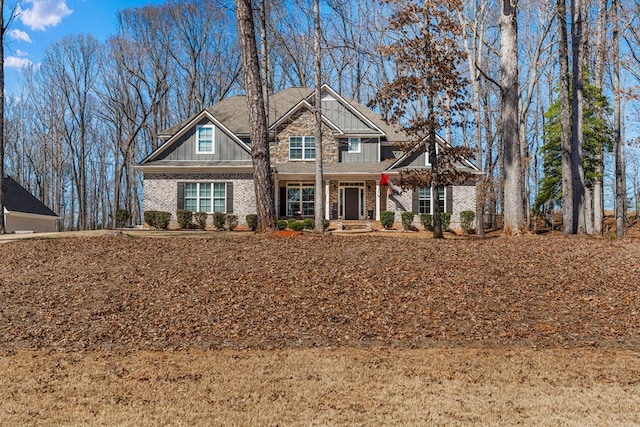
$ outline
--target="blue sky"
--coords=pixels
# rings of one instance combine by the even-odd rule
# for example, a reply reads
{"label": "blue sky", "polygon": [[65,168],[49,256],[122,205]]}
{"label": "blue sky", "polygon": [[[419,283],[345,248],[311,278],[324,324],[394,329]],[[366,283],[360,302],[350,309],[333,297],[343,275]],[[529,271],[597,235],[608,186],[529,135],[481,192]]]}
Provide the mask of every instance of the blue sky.
{"label": "blue sky", "polygon": [[[41,60],[46,47],[70,34],[92,34],[101,41],[116,33],[116,12],[122,9],[150,4],[161,4],[163,0],[21,0],[19,14],[10,27],[6,37],[5,46],[5,58],[6,88],[9,92],[16,83],[20,68],[29,64],[37,65]],[[16,2],[8,0],[5,3],[5,17],[9,14],[8,8],[13,6]]]}

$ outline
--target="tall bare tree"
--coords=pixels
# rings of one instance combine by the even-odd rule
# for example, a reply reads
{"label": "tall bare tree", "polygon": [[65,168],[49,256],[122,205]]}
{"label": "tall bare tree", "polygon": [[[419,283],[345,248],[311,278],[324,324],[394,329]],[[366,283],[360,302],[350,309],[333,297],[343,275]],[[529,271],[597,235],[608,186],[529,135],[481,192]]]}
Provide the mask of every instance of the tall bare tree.
{"label": "tall bare tree", "polygon": [[275,211],[271,173],[268,134],[261,76],[258,59],[258,53],[251,0],[235,0],[238,32],[246,92],[247,105],[249,113],[251,132],[251,144],[255,194],[258,220],[257,229],[258,234],[275,230]]}
{"label": "tall bare tree", "polygon": [[615,165],[615,203],[616,233],[619,238],[624,236],[626,224],[626,191],[625,168],[623,153],[621,126],[621,98],[620,75],[619,20],[620,6],[618,0],[612,0],[611,17],[613,44],[612,48],[613,58],[614,121],[613,125],[614,133]]}
{"label": "tall bare tree", "polygon": [[314,16],[314,67],[315,71],[314,110],[315,160],[315,190],[314,194],[315,232],[324,234],[324,212],[323,169],[322,119],[322,114],[321,110],[322,106],[321,90],[322,80],[322,67],[321,44],[322,33],[320,19],[320,9],[319,0],[313,0]]}
{"label": "tall bare tree", "polygon": [[517,0],[501,0],[500,4],[501,8],[499,21],[501,38],[500,43],[501,65],[501,98],[502,138],[504,150],[504,197],[503,201],[504,233],[516,235],[523,233],[525,229],[523,194],[523,177],[521,164],[519,102],[518,42]]}

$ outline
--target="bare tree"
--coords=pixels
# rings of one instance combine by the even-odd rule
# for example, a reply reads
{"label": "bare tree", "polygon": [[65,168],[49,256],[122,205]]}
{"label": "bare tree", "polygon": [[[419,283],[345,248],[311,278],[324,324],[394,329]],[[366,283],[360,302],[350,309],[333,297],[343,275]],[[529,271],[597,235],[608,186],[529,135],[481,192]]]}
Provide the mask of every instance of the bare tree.
{"label": "bare tree", "polygon": [[322,132],[322,114],[321,110],[322,104],[321,92],[322,78],[322,68],[321,41],[322,35],[320,21],[320,9],[319,0],[313,0],[314,16],[314,61],[315,65],[314,116],[315,152],[315,190],[314,194],[315,232],[324,234],[324,206],[323,193],[323,155]]}
{"label": "bare tree", "polygon": [[251,145],[253,165],[254,183],[258,222],[256,232],[261,233],[275,231],[275,210],[271,174],[268,132],[259,64],[254,22],[252,10],[251,0],[235,0],[238,32],[246,92],[247,104],[249,115],[251,131]]}
{"label": "bare tree", "polygon": [[501,11],[499,20],[501,37],[500,41],[501,63],[501,97],[502,137],[504,149],[504,177],[505,177],[503,206],[504,218],[504,233],[517,235],[523,233],[525,229],[523,194],[523,178],[521,164],[520,140],[519,95],[518,47],[517,0],[501,0]]}
{"label": "bare tree", "polygon": [[619,238],[624,236],[626,224],[626,211],[625,207],[626,199],[626,186],[621,129],[621,101],[619,43],[619,11],[620,6],[617,0],[612,0],[612,7],[611,18],[613,37],[613,44],[612,48],[613,54],[614,114],[614,121],[613,125],[614,133],[615,161],[615,203],[616,233]]}

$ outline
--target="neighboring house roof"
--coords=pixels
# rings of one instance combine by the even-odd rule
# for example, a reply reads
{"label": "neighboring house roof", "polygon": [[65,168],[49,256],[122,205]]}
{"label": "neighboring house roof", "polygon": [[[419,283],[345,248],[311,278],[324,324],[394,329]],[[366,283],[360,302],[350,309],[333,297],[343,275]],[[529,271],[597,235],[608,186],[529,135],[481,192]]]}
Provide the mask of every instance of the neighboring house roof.
{"label": "neighboring house roof", "polygon": [[5,210],[9,212],[16,212],[47,216],[58,217],[58,215],[34,196],[11,177],[7,176],[3,181],[4,186],[3,197],[3,202]]}

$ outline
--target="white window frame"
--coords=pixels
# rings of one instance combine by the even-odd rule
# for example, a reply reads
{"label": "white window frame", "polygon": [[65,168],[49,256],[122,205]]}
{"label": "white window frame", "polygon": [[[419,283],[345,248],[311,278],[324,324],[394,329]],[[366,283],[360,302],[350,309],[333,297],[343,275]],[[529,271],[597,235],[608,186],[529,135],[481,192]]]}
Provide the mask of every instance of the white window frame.
{"label": "white window frame", "polygon": [[[419,192],[418,197],[418,213],[420,214],[424,213],[428,214],[433,215],[434,209],[434,199],[431,187],[423,187],[418,189]],[[446,212],[446,190],[444,186],[438,186],[439,194],[439,200],[441,207],[441,212]],[[429,201],[428,206],[429,212],[425,212],[420,206],[422,201]]]}
{"label": "white window frame", "polygon": [[[286,212],[288,217],[298,216],[299,215],[303,217],[313,217],[315,214],[315,183],[287,183],[286,198]],[[313,190],[313,197],[308,200],[304,200],[303,194],[305,189],[309,189]],[[298,200],[289,200],[289,190],[298,190]],[[298,204],[298,209],[294,209],[292,206]]]}
{"label": "white window frame", "polygon": [[[361,151],[361,146],[362,142],[360,137],[350,137],[349,136],[347,146],[348,144],[348,150],[347,148],[348,153],[360,153]],[[351,145],[355,143],[357,147],[357,149],[353,149],[353,145]]]}
{"label": "white window frame", "polygon": [[[306,161],[315,160],[315,136],[289,136],[289,160],[294,161]],[[301,158],[292,157],[292,149],[291,145],[292,139],[300,139],[301,143],[301,147],[295,147],[296,151],[301,150]],[[307,151],[311,149],[309,145],[313,144],[313,156],[307,156]]]}
{"label": "white window frame", "polygon": [[[216,212],[227,213],[227,182],[186,182],[184,189],[184,208],[193,212],[205,212],[210,214]],[[202,196],[203,188],[206,185],[210,185],[210,194],[207,198]],[[196,193],[195,197],[188,197],[187,195],[190,187],[195,185]],[[208,200],[210,208],[209,210],[201,210],[201,205],[204,200]],[[216,186],[222,186],[223,190],[223,196],[216,196]],[[194,200],[196,209],[188,209],[190,208],[188,200]],[[222,210],[216,210],[216,201],[222,201]]]}
{"label": "white window frame", "polygon": [[[198,125],[196,128],[196,154],[215,154],[215,126],[211,124],[206,125]],[[200,145],[201,141],[200,136],[200,131],[203,129],[211,129],[211,150],[202,150]]]}

